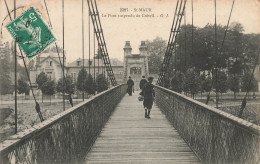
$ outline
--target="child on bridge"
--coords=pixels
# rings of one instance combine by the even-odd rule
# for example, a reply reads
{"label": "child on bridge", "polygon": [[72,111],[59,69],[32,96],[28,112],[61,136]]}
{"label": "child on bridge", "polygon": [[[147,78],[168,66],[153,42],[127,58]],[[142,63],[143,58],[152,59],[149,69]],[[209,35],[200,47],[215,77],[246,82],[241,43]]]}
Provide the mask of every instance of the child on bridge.
{"label": "child on bridge", "polygon": [[[148,79],[148,83],[145,84],[142,91],[144,93],[142,93],[144,97],[143,106],[144,104],[145,112],[145,118],[151,119],[150,118],[150,113],[152,108],[153,102],[154,96],[155,98],[154,86],[152,83],[153,81],[153,77],[149,77]],[[147,112],[148,110],[148,114]]]}

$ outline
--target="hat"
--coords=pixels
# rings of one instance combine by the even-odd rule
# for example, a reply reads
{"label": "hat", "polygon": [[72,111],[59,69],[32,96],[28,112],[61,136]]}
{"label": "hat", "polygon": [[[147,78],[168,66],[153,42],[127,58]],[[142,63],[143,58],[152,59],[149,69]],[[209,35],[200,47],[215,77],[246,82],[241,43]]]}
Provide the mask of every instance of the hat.
{"label": "hat", "polygon": [[131,76],[128,77],[131,78]]}
{"label": "hat", "polygon": [[142,78],[145,78],[145,76],[142,76]]}

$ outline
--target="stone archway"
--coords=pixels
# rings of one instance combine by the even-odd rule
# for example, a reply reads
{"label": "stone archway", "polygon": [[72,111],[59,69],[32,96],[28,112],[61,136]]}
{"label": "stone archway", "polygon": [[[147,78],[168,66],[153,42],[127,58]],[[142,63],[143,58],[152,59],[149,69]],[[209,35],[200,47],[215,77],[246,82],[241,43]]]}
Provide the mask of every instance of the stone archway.
{"label": "stone archway", "polygon": [[124,81],[126,82],[129,76],[131,76],[135,84],[134,90],[139,90],[139,83],[142,77],[143,76],[149,77],[148,64],[147,55],[148,57],[147,50],[147,46],[144,41],[142,41],[140,47],[139,46],[140,54],[133,54],[131,53],[132,49],[129,41],[126,41],[126,43],[124,49]]}
{"label": "stone archway", "polygon": [[140,66],[134,66],[136,65],[132,66],[132,68],[130,65],[130,75],[135,84],[134,87],[135,90],[139,90],[139,83],[141,79],[142,75],[142,67]]}

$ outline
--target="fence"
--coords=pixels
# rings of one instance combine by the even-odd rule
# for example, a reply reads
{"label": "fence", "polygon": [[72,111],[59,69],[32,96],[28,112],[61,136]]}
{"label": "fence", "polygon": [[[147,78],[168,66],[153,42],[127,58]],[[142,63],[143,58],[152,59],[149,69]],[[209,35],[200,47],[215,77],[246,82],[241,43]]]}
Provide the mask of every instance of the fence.
{"label": "fence", "polygon": [[244,120],[236,117],[232,115],[208,106],[190,98],[159,86],[155,86],[156,96],[156,103],[176,129],[189,146],[204,163],[233,163],[237,164],[242,163],[260,163],[260,158],[259,145],[260,139],[260,127]]}
{"label": "fence", "polygon": [[119,85],[95,96],[47,120],[31,128],[17,134],[0,144],[0,155],[1,163],[5,164],[12,163],[80,163],[83,159],[87,152],[91,147],[99,133],[118,103],[126,92],[126,85]]}

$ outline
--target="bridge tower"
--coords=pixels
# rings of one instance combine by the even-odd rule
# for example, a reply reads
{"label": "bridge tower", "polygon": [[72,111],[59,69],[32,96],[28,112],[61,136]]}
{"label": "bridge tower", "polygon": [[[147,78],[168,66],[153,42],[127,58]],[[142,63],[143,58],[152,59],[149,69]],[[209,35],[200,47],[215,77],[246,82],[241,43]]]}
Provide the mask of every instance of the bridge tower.
{"label": "bridge tower", "polygon": [[135,85],[135,90],[138,90],[139,88],[139,83],[141,79],[142,76],[146,76],[146,79],[149,75],[148,66],[148,49],[146,44],[145,41],[141,41],[141,44],[139,48],[140,54],[132,54],[132,48],[130,44],[130,41],[126,41],[124,49],[124,82],[126,83],[127,80],[130,75],[134,81]]}

